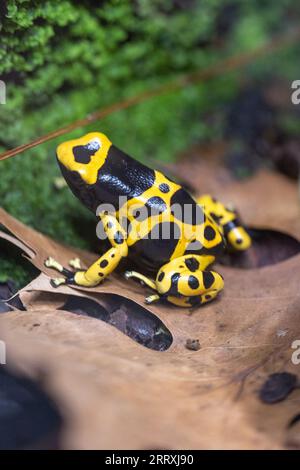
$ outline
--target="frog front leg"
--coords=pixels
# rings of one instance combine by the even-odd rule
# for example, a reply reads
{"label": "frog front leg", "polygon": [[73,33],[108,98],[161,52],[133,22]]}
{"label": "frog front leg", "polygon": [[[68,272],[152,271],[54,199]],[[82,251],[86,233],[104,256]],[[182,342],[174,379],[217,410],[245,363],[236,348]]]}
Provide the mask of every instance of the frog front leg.
{"label": "frog front leg", "polygon": [[80,263],[78,259],[70,261],[70,265],[78,269],[76,272],[71,271],[65,268],[52,258],[48,258],[45,262],[45,267],[52,268],[61,273],[64,277],[57,278],[51,280],[51,284],[55,287],[64,284],[71,284],[86,287],[92,287],[97,285],[105,279],[109,274],[115,270],[122,258],[127,256],[128,252],[128,248],[126,240],[126,233],[117,220],[113,215],[105,214],[100,215],[104,229],[112,247],[87,269],[82,271],[80,268]]}
{"label": "frog front leg", "polygon": [[183,307],[188,307],[206,303],[214,299],[224,287],[224,282],[222,277],[218,272],[207,270],[207,267],[214,262],[214,256],[184,255],[169,262],[160,268],[154,281],[141,274],[133,271],[129,271],[125,274],[127,279],[132,277],[138,279],[156,292],[145,299],[147,304],[151,303],[162,298],[175,305]]}

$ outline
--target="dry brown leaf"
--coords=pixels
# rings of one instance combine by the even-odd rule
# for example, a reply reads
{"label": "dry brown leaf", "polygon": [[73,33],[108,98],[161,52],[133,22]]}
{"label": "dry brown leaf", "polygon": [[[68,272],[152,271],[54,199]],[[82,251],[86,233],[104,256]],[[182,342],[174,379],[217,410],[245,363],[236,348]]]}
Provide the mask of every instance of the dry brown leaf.
{"label": "dry brown leaf", "polygon": [[[63,447],[89,448],[281,448],[287,443],[286,426],[299,410],[299,392],[295,391],[286,401],[272,406],[262,404],[258,399],[257,392],[268,374],[275,371],[288,370],[297,372],[297,368],[290,363],[291,350],[290,345],[295,336],[300,333],[293,323],[299,323],[295,312],[290,312],[291,320],[283,321],[284,314],[275,313],[275,322],[260,320],[253,325],[242,304],[240,308],[245,317],[241,325],[234,323],[237,315],[223,313],[220,324],[213,312],[206,312],[199,322],[193,322],[193,338],[198,337],[202,348],[197,351],[189,351],[185,347],[187,332],[183,331],[185,325],[176,328],[178,336],[169,350],[160,354],[138,345],[112,327],[100,321],[63,312],[44,311],[15,312],[1,316],[2,336],[8,343],[8,359],[35,377],[40,369],[47,371],[47,388],[56,401],[66,420]],[[289,331],[285,337],[278,336],[278,326]]]}
{"label": "dry brown leaf", "polygon": [[[300,392],[296,390],[283,402],[272,405],[262,404],[257,393],[269,374],[286,370],[299,375],[299,367],[292,364],[292,342],[300,337],[300,296],[299,291],[300,259],[300,254],[280,263],[259,269],[243,270],[223,266],[218,270],[226,277],[224,294],[216,301],[191,312],[170,306],[157,304],[146,308],[157,316],[172,333],[173,343],[167,351],[157,352],[139,345],[113,327],[99,320],[54,310],[58,304],[48,296],[44,305],[49,305],[49,310],[39,309],[26,312],[15,312],[1,315],[1,323],[14,361],[34,375],[35,366],[43,367],[48,373],[49,387],[67,417],[64,446],[82,448],[280,448],[299,445],[292,429],[287,430],[288,423],[299,412]],[[180,170],[186,179],[198,173],[203,182],[202,193],[211,190],[223,200],[230,199],[238,205],[247,223],[283,230],[296,237],[300,234],[298,197],[296,188],[282,177],[268,173],[262,173],[245,183],[234,183],[223,173],[222,184],[211,168],[211,178],[201,178],[199,163],[181,164]],[[44,259],[50,254],[64,264],[77,254],[87,263],[95,259],[94,255],[66,248],[24,226],[1,210],[0,215],[2,224],[37,255],[31,261],[48,276],[54,274],[43,266]],[[145,291],[139,285],[127,282],[115,274],[100,286],[89,290],[63,286],[55,292],[90,296],[101,303],[104,294],[114,293],[143,305]],[[47,277],[43,274],[22,291],[22,301],[34,304],[33,292],[54,292]],[[186,340],[199,340],[200,349],[193,351],[186,348]]]}

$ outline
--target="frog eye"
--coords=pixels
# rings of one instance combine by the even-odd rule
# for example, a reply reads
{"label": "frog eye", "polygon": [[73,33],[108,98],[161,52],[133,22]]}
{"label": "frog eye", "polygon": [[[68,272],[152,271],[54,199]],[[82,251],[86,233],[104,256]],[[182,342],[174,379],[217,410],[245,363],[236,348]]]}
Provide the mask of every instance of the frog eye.
{"label": "frog eye", "polygon": [[73,154],[76,162],[85,164],[89,163],[91,158],[101,147],[101,142],[99,138],[95,138],[90,141],[85,145],[81,145],[73,147]]}

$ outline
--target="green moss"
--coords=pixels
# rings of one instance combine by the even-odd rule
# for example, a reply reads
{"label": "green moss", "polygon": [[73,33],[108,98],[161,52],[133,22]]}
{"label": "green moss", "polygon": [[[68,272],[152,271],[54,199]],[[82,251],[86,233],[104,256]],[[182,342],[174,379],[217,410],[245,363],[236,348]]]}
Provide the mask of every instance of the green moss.
{"label": "green moss", "polygon": [[[76,1],[72,0],[8,0],[6,9],[0,4],[0,76],[7,84],[7,103],[0,106],[0,151],[28,141],[66,124],[99,108],[152,87],[158,86],[184,73],[206,68],[222,58],[234,53],[249,50],[269,39],[272,34],[284,29],[299,12],[299,7],[291,0],[285,0],[278,5],[270,0],[247,2],[240,0],[209,0],[180,2],[173,0],[137,0]],[[195,141],[215,139],[221,135],[225,105],[238,92],[240,80],[236,72],[186,89],[156,98],[127,110],[116,113],[100,122],[79,130],[65,137],[78,136],[86,131],[98,129],[109,134],[116,144],[140,160],[151,158],[164,161],[174,161],[176,154]],[[78,203],[67,189],[57,191],[52,183],[59,174],[55,159],[55,147],[62,139],[56,139],[7,161],[1,162],[0,200],[2,206],[24,222],[61,241],[81,247],[89,247],[95,235],[92,227],[90,237],[78,230],[82,225],[93,227],[93,217]],[[294,80],[298,56],[292,47],[286,56],[282,53],[261,61],[247,70],[248,77],[285,71]],[[220,18],[227,3],[238,5],[228,33],[220,30]],[[1,262],[0,274],[18,272]]]}

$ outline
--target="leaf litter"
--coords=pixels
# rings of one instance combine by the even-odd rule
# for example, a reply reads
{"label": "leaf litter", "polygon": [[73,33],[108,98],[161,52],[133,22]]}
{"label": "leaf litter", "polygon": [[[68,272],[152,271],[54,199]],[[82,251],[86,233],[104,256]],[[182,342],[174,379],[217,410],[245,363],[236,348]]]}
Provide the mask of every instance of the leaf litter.
{"label": "leaf litter", "polygon": [[[69,448],[147,449],[152,448],[240,448],[287,448],[300,446],[295,434],[296,425],[288,429],[288,424],[299,414],[300,400],[299,390],[294,390],[282,401],[271,406],[259,400],[260,391],[272,374],[291,374],[299,378],[299,370],[291,361],[293,340],[300,339],[300,295],[299,291],[300,255],[296,251],[279,259],[266,259],[262,267],[250,266],[219,265],[217,269],[225,277],[225,290],[218,300],[200,308],[189,311],[165,304],[144,305],[146,289],[124,279],[119,273],[111,275],[102,285],[88,289],[71,286],[51,287],[50,278],[54,272],[44,267],[44,260],[50,255],[66,266],[70,259],[78,256],[86,266],[97,258],[96,254],[64,246],[25,226],[1,209],[0,222],[11,234],[11,241],[21,248],[27,258],[43,273],[18,293],[27,310],[2,313],[0,320],[1,333],[11,350],[11,361],[35,378],[37,366],[47,371],[49,389],[65,413],[63,446]],[[196,149],[178,163],[175,170],[200,193],[210,192],[225,202],[231,202],[237,205],[247,226],[262,231],[254,258],[272,242],[268,236],[264,237],[264,230],[287,234],[283,243],[298,242],[300,235],[299,203],[296,185],[280,175],[264,169],[244,182],[233,180],[228,171],[214,163],[214,156],[208,159]],[[147,313],[155,317],[171,335],[172,343],[163,351],[147,347],[143,342],[153,339],[153,328]],[[144,311],[144,340],[137,343],[126,331],[126,324],[140,308]],[[116,329],[111,321],[102,321],[101,314],[84,315],[88,299],[97,303],[104,317],[110,309],[118,312]],[[201,348],[187,348],[188,341],[197,339]],[[81,303],[79,308],[75,301],[77,296]],[[284,336],[276,333],[286,331]],[[124,302],[127,310],[124,315]]]}

